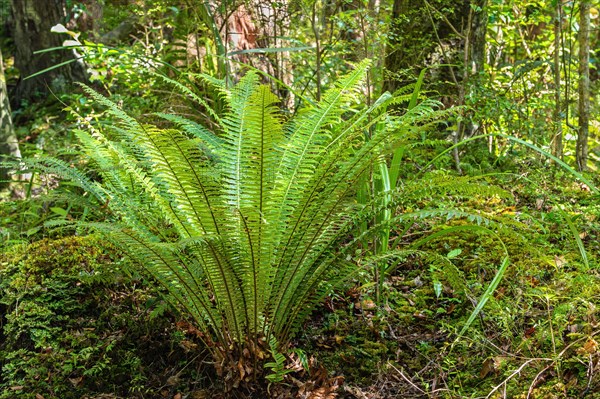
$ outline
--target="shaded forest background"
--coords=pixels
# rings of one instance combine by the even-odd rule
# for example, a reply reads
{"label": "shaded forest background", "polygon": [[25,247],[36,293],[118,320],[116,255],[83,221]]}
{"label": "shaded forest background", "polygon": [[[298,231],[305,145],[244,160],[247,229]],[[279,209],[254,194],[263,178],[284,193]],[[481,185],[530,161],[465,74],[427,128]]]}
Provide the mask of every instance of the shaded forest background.
{"label": "shaded forest background", "polygon": [[[587,0],[331,0],[249,1],[133,0],[0,0],[0,310],[2,314],[0,338],[0,398],[206,398],[210,397],[387,398],[600,398],[600,354],[597,341],[600,282],[598,273],[600,129],[598,118],[598,2]],[[229,350],[201,327],[176,294],[123,248],[82,227],[64,227],[74,221],[111,224],[120,220],[109,199],[95,203],[73,170],[80,170],[93,182],[109,181],[103,170],[96,170],[78,131],[103,131],[122,124],[120,110],[141,123],[165,130],[174,125],[186,138],[202,126],[223,140],[220,118],[232,113],[231,99],[250,70],[277,98],[282,122],[300,118],[317,104],[329,104],[331,94],[367,59],[372,61],[363,78],[324,129],[335,136],[336,124],[364,114],[365,123],[352,146],[367,145],[386,129],[402,136],[375,158],[343,197],[343,202],[372,213],[332,249],[332,256],[344,253],[352,274],[313,306],[294,337],[270,341],[267,335],[248,347],[233,339]],[[214,353],[230,353],[236,345],[253,352],[230,361]],[[203,162],[218,154],[207,140]],[[82,87],[89,87],[112,102],[107,104]],[[388,94],[396,98],[379,111]],[[343,253],[356,240],[356,252]]]}

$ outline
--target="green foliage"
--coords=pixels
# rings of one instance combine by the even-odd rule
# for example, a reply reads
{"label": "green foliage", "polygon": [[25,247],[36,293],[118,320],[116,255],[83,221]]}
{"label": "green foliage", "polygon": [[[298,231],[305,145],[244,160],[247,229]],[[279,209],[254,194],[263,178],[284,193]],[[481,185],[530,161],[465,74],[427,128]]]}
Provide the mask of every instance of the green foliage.
{"label": "green foliage", "polygon": [[[513,189],[515,202],[495,198],[469,198],[462,206],[490,214],[494,213],[520,220],[520,226],[504,228],[498,224],[470,226],[464,220],[452,219],[443,224],[429,227],[431,234],[418,236],[408,247],[418,248],[422,253],[409,253],[390,271],[385,283],[386,299],[383,308],[377,308],[369,296],[372,290],[366,285],[347,287],[323,306],[307,327],[302,344],[330,369],[346,376],[347,385],[358,384],[364,392],[379,392],[381,385],[376,378],[386,382],[388,396],[398,392],[417,392],[417,387],[431,396],[432,385],[442,373],[449,379],[442,385],[450,397],[486,397],[494,388],[501,387],[489,397],[501,397],[506,386],[506,397],[525,398],[531,386],[539,397],[573,397],[596,390],[599,382],[592,365],[598,358],[597,333],[598,271],[592,262],[586,274],[579,247],[564,219],[564,213],[571,216],[589,256],[597,249],[597,206],[586,203],[589,193],[560,173],[550,176],[547,169],[524,169],[530,174],[528,179],[499,175],[496,184]],[[498,260],[506,250],[511,256],[511,264],[504,272],[504,278],[492,296],[485,293],[497,272]],[[457,340],[457,335],[469,320],[481,298],[487,298],[486,307],[474,320],[468,332]],[[460,272],[457,285],[451,282],[447,270],[439,271],[449,261]],[[441,207],[456,207],[456,200],[435,199]],[[423,221],[417,221],[420,229],[428,229]],[[400,372],[414,384],[405,383]],[[436,278],[441,284],[440,291],[436,291]]]}
{"label": "green foliage", "polygon": [[[153,0],[144,2],[104,2],[106,31],[129,19],[138,31],[114,47],[81,41],[94,89],[108,96],[55,93],[73,112],[64,116],[55,106],[34,104],[14,114],[34,178],[16,192],[28,200],[0,203],[0,278],[2,319],[0,397],[122,397],[175,396],[174,386],[165,393],[165,370],[194,369],[173,353],[182,347],[194,354],[192,337],[211,349],[224,384],[231,387],[261,375],[275,383],[306,379],[289,351],[294,335],[332,371],[347,378],[349,390],[358,383],[366,396],[501,397],[499,386],[507,397],[584,397],[598,389],[597,299],[600,218],[594,177],[571,170],[576,129],[576,2],[563,3],[561,49],[555,49],[553,26],[556,1],[487,2],[488,28],[484,68],[478,76],[461,75],[462,53],[469,31],[467,2],[431,0],[392,10],[392,3],[291,1],[287,8],[271,2],[271,18],[263,19],[247,4],[232,15],[235,5]],[[109,256],[96,248],[97,238],[80,238],[86,227],[98,230],[123,249],[171,293],[156,293],[145,281],[129,284],[117,268],[105,266]],[[259,49],[226,49],[218,28],[229,31],[228,16],[256,24]],[[236,87],[240,60],[299,88],[280,89],[286,104],[299,109],[278,112],[276,99],[251,72]],[[458,111],[431,112],[438,104],[419,95],[421,84],[439,90],[445,105],[455,103],[449,85],[463,87],[466,107]],[[477,124],[459,145],[463,177],[449,171],[449,134],[468,119]],[[552,136],[560,123],[565,137],[565,162],[554,159],[577,183],[548,167]],[[168,302],[175,302],[195,327],[172,330]],[[357,59],[376,57],[375,68],[338,80]],[[425,67],[416,84],[377,98],[381,87],[413,79],[415,69]],[[555,116],[554,54],[561,56],[561,107]],[[74,238],[49,241],[68,233],[73,219],[80,220]],[[321,103],[312,103],[309,93],[332,88]],[[81,159],[72,146],[75,128],[86,155]],[[597,137],[590,138],[591,160],[598,161]],[[447,129],[426,129],[439,119],[449,120]],[[7,57],[8,79],[15,75],[12,58]],[[196,384],[198,372],[181,375]],[[82,11],[82,4],[69,2],[69,10]],[[405,67],[391,76],[384,68]],[[336,285],[342,288],[319,303]],[[499,262],[509,253],[511,264]],[[28,247],[26,241],[45,239]],[[101,102],[106,110],[93,110]]]}
{"label": "green foliage", "polygon": [[[381,208],[370,221],[363,222],[357,234],[367,231],[370,224],[378,227],[379,232],[369,245],[373,256],[365,258],[374,264],[374,278],[376,285],[376,301],[381,305],[383,285],[387,273],[394,270],[399,261],[410,256],[422,256],[431,260],[431,269],[436,275],[445,274],[455,287],[461,284],[458,271],[452,262],[436,253],[429,253],[415,250],[423,240],[419,241],[409,249],[398,249],[401,238],[410,228],[413,221],[406,223],[406,214],[394,215],[399,208],[416,218],[423,218],[444,216],[448,219],[458,217],[465,217],[480,224],[484,219],[465,213],[465,208],[460,208],[461,198],[484,197],[510,198],[510,193],[496,186],[483,184],[477,177],[454,176],[442,171],[423,174],[412,175],[405,170],[406,156],[415,156],[418,148],[440,145],[439,140],[428,138],[424,128],[415,129],[409,128],[396,145],[390,160],[380,157],[373,166],[369,179],[365,178],[358,193],[358,203],[376,202]],[[393,101],[396,107],[406,102],[406,115],[421,112],[417,105],[426,70],[422,70],[415,84],[398,90]],[[412,214],[407,208],[423,208],[422,204],[427,204],[432,202],[450,202],[442,212],[432,209],[423,209]],[[371,127],[369,134],[377,134],[377,129],[386,129],[385,125],[380,122]],[[394,229],[398,230],[398,237],[391,243],[390,236]],[[442,288],[438,277],[433,282],[438,291]],[[479,226],[462,226],[467,229],[483,229]],[[393,193],[399,190],[403,194],[397,197]],[[506,269],[508,262],[506,257],[506,264],[500,270]],[[473,313],[473,317],[480,311],[476,309]],[[404,229],[397,227],[405,223]],[[389,265],[391,258],[394,263]]]}
{"label": "green foliage", "polygon": [[268,381],[274,383],[278,383],[283,381],[285,375],[293,371],[294,370],[289,369],[285,369],[285,363],[286,359],[285,356],[278,351],[278,345],[276,340],[273,336],[269,341],[269,345],[271,356],[274,361],[265,363],[265,367],[272,371],[267,375],[265,377]]}
{"label": "green foliage", "polygon": [[[358,239],[346,245],[347,236],[361,219],[369,217],[371,206],[359,205],[349,199],[354,187],[375,159],[401,139],[402,133],[432,121],[435,115],[427,102],[402,116],[392,116],[380,111],[386,100],[367,108],[347,107],[356,102],[368,63],[363,62],[325,95],[320,103],[303,108],[295,117],[284,123],[275,106],[277,99],[265,86],[259,85],[257,74],[249,73],[231,90],[220,88],[228,111],[216,121],[221,123],[218,129],[202,128],[202,133],[191,137],[182,131],[141,124],[112,103],[91,90],[86,91],[120,122],[113,129],[78,131],[77,135],[94,169],[104,178],[100,184],[80,175],[75,180],[113,213],[115,224],[89,223],[85,225],[101,232],[156,278],[204,331],[210,331],[215,355],[234,365],[245,347],[253,356],[260,357],[266,340],[276,339],[279,351],[285,348],[317,303],[338,284],[349,277],[356,268],[349,260]],[[380,128],[365,142],[363,131],[373,124],[385,120],[389,129]],[[209,157],[201,148],[211,148]]]}

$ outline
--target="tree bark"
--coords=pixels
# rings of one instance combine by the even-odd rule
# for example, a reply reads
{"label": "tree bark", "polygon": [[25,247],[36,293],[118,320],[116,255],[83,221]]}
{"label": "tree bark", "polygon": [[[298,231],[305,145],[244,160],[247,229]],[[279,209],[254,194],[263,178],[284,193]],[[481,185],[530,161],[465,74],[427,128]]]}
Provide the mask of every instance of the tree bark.
{"label": "tree bark", "polygon": [[[11,116],[11,112],[3,67],[3,60],[1,50],[0,51],[0,162],[16,158],[20,158],[20,153],[17,139],[15,135]],[[10,181],[9,169],[0,167],[0,189],[5,188]]]}
{"label": "tree bark", "polygon": [[[393,0],[392,15],[390,25],[390,32],[384,65],[385,74],[383,87],[384,91],[394,92],[398,89],[399,85],[397,73],[401,71],[408,63],[406,59],[407,55],[405,49],[407,44],[403,32],[408,31],[413,31],[415,22],[411,23],[410,30],[404,25],[405,20],[404,18],[411,5],[409,0]],[[401,44],[405,41],[405,45]]]}
{"label": "tree bark", "polygon": [[561,106],[561,65],[560,61],[562,25],[562,5],[560,1],[557,1],[555,18],[554,23],[554,66],[553,71],[554,75],[555,103],[554,116],[555,130],[552,143],[553,155],[560,159],[563,159],[563,140]]}
{"label": "tree bark", "polygon": [[34,55],[35,51],[61,46],[65,36],[50,32],[51,27],[59,23],[66,24],[65,0],[11,0],[11,7],[14,23],[14,29],[13,36],[16,48],[15,65],[20,73],[20,80],[17,85],[12,99],[15,106],[19,106],[22,100],[28,100],[47,93],[49,88],[58,91],[65,91],[67,83],[75,81],[83,81],[87,78],[83,63],[75,61],[52,70],[44,74],[25,80],[26,77],[61,63],[76,60],[73,52],[69,50],[58,50]]}
{"label": "tree bark", "polygon": [[471,4],[475,8],[470,29],[470,41],[471,45],[469,50],[470,56],[470,74],[478,74],[484,70],[486,37],[488,20],[487,5],[487,0],[472,0]]}
{"label": "tree bark", "polygon": [[576,150],[576,160],[579,171],[587,170],[590,106],[590,71],[589,67],[590,35],[590,16],[591,0],[582,0],[580,6],[579,43],[579,123],[579,127]]}
{"label": "tree bark", "polygon": [[[431,73],[436,76],[433,80],[444,82],[451,82],[450,86],[436,87],[443,95],[450,94],[456,95],[456,76],[461,74],[451,67],[435,67],[440,64],[452,65],[462,63],[462,47],[466,39],[464,35],[467,29],[467,18],[471,5],[482,1],[480,0],[393,0],[389,38],[386,51],[385,62],[384,90],[392,92],[408,83],[425,67],[432,67]],[[405,75],[407,79],[403,83]]]}

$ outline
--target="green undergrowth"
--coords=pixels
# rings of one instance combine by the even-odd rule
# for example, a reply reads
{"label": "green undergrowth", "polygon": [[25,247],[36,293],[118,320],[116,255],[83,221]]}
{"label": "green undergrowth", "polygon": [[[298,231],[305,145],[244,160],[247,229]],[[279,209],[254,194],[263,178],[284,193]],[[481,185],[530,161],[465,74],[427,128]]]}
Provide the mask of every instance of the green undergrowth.
{"label": "green undergrowth", "polygon": [[[344,376],[348,385],[362,387],[363,392],[383,392],[380,397],[399,395],[415,395],[421,397],[470,398],[486,397],[495,398],[548,398],[599,397],[600,381],[597,370],[600,354],[598,346],[600,290],[600,273],[598,269],[598,235],[600,231],[598,202],[583,185],[552,171],[531,170],[527,176],[537,184],[516,177],[496,179],[496,183],[513,192],[514,200],[472,198],[466,202],[469,207],[490,214],[501,214],[519,221],[517,225],[497,231],[512,260],[501,283],[467,333],[457,338],[458,334],[498,268],[503,246],[497,238],[468,231],[444,236],[428,243],[425,249],[442,255],[449,254],[464,284],[456,284],[424,259],[415,257],[404,260],[385,281],[385,303],[380,308],[375,305],[372,285],[357,281],[326,303],[306,327],[300,345],[313,354],[333,373]],[[431,233],[450,227],[464,225],[465,221],[451,220],[440,226],[429,226]],[[587,262],[577,241],[575,233],[582,243]],[[442,285],[438,292],[434,286],[439,279]]]}
{"label": "green undergrowth", "polygon": [[[569,266],[558,268],[535,261],[528,263],[524,261],[516,265],[489,302],[481,316],[468,333],[455,342],[456,334],[472,309],[476,295],[470,295],[468,300],[446,287],[440,297],[436,298],[428,272],[418,264],[411,270],[405,268],[387,281],[388,302],[382,309],[377,309],[369,297],[350,290],[330,303],[306,326],[304,339],[300,343],[332,372],[345,377],[347,384],[377,391],[383,385],[387,387],[383,398],[404,392],[419,393],[416,387],[431,394],[434,387],[442,390],[438,397],[449,398],[468,398],[485,397],[497,387],[502,387],[489,397],[525,398],[530,388],[537,398],[597,397],[591,394],[599,389],[600,380],[595,372],[595,366],[600,359],[597,345],[599,275],[594,272],[583,277]],[[467,279],[471,291],[476,294],[484,277]],[[414,386],[404,381],[400,373],[410,379]],[[527,271],[516,269],[528,267]]]}
{"label": "green undergrowth", "polygon": [[94,236],[73,236],[54,240],[44,239],[33,244],[14,246],[0,255],[0,309],[2,316],[2,329],[0,333],[0,398],[92,398],[104,394],[108,397],[146,398],[172,397],[181,389],[190,390],[201,385],[206,376],[200,362],[192,363],[203,356],[200,344],[187,335],[186,323],[180,322],[176,325],[174,316],[169,313],[160,293],[148,283],[129,276],[124,270],[126,264]]}

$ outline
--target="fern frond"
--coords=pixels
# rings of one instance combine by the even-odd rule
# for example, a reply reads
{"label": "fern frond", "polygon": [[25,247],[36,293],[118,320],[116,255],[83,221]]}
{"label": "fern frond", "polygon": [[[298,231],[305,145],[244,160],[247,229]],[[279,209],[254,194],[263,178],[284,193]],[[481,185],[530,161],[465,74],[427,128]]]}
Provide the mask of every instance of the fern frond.
{"label": "fern frond", "polygon": [[162,113],[156,113],[154,114],[179,126],[188,133],[198,138],[207,146],[209,150],[217,155],[220,153],[221,147],[223,144],[223,140],[208,129],[197,123],[181,116]]}
{"label": "fern frond", "polygon": [[94,99],[98,103],[106,107],[109,113],[115,117],[116,119],[120,121],[127,127],[128,131],[135,132],[140,129],[140,124],[132,117],[131,117],[123,110],[114,103],[90,88],[82,84],[81,86],[85,93]]}
{"label": "fern frond", "polygon": [[323,100],[318,105],[300,113],[296,119],[288,124],[287,129],[290,133],[290,137],[286,145],[282,148],[283,152],[278,169],[280,177],[276,181],[275,192],[277,196],[281,196],[279,213],[276,217],[279,223],[285,223],[290,212],[296,204],[296,199],[299,195],[298,188],[305,187],[318,166],[317,160],[330,142],[332,138],[331,132],[326,128],[331,124],[339,122],[343,112],[342,104],[352,100],[356,92],[357,84],[364,79],[369,62],[364,61],[350,74],[338,82],[335,87],[330,90],[323,96]]}
{"label": "fern frond", "polygon": [[38,170],[44,173],[57,175],[63,179],[73,181],[86,192],[90,193],[101,202],[105,201],[106,199],[104,192],[96,186],[92,179],[80,170],[76,168],[71,164],[56,158],[41,156],[33,158],[26,158],[19,160],[16,166],[29,170]]}
{"label": "fern frond", "polygon": [[203,107],[216,122],[221,124],[220,117],[206,101],[195,93],[190,89],[186,86],[177,81],[166,76],[160,73],[153,73],[154,76],[158,78],[171,85],[186,95],[195,102]]}
{"label": "fern frond", "polygon": [[476,197],[496,197],[504,199],[509,199],[513,197],[509,192],[497,186],[479,183],[480,177],[460,176],[449,176],[443,173],[431,173],[416,181],[410,181],[402,182],[401,187],[404,203],[415,203],[415,200],[436,199],[436,198],[443,199],[451,196],[471,198]]}
{"label": "fern frond", "polygon": [[126,252],[128,256],[150,273],[155,279],[169,291],[175,298],[196,320],[204,328],[213,328],[217,327],[216,332],[220,331],[223,320],[221,315],[212,305],[194,270],[198,267],[180,254],[175,247],[161,243],[149,242],[131,231],[120,229],[110,225],[97,223],[86,223],[85,226],[102,233],[111,242]]}

